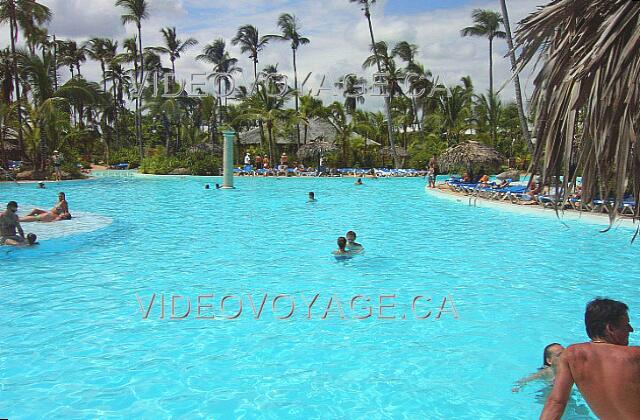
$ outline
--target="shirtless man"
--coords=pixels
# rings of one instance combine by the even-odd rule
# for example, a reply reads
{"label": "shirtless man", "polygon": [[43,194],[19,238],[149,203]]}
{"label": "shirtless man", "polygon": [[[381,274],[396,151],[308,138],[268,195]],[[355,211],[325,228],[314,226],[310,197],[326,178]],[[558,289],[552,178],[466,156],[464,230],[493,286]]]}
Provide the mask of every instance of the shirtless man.
{"label": "shirtless man", "polygon": [[24,231],[20,225],[18,215],[17,217],[18,204],[14,201],[10,201],[7,205],[6,211],[0,214],[0,245],[17,245],[23,243],[25,240]]}
{"label": "shirtless man", "polygon": [[597,298],[587,305],[585,316],[586,331],[592,342],[576,344],[568,347],[562,354],[558,362],[554,387],[544,407],[541,419],[560,419],[566,406],[574,381],[594,413],[601,419],[640,419],[640,346],[628,347],[628,338],[633,329],[629,323],[628,308],[626,304],[614,300]]}

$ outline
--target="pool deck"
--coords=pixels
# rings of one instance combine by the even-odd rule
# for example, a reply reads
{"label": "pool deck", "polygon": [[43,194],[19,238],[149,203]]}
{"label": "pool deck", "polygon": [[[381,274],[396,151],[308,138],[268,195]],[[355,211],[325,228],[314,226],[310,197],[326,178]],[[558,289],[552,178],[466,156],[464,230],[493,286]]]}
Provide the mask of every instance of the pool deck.
{"label": "pool deck", "polygon": [[[609,216],[604,213],[581,212],[573,210],[566,210],[557,212],[552,208],[548,208],[538,205],[520,205],[505,201],[492,200],[480,197],[471,197],[463,193],[452,191],[443,184],[439,184],[434,188],[430,188],[425,184],[425,192],[429,195],[457,202],[468,207],[483,207],[509,211],[514,213],[556,218],[562,221],[572,221],[577,220],[591,224],[608,227],[610,223]],[[621,227],[634,229],[638,228],[638,224],[631,217],[625,216],[621,216],[616,218],[612,228]]]}

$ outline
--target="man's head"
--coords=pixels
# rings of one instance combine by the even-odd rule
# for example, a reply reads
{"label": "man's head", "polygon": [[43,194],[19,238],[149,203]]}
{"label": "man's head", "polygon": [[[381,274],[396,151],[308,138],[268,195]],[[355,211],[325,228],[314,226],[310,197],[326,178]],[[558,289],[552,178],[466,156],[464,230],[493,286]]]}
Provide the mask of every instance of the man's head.
{"label": "man's head", "polygon": [[309,192],[308,195],[309,199],[314,199],[315,197],[315,196],[314,192]]}
{"label": "man's head", "polygon": [[33,233],[29,233],[26,238],[29,245],[32,245],[36,243],[37,239],[37,235]]}
{"label": "man's head", "polygon": [[344,250],[346,246],[347,242],[346,238],[344,237],[339,237],[337,240],[337,244],[339,248],[339,249]]}
{"label": "man's head", "polygon": [[353,231],[348,231],[346,234],[346,238],[349,243],[351,243],[355,241],[356,237],[356,233]]}
{"label": "man's head", "polygon": [[628,306],[621,302],[609,299],[601,298],[596,298],[587,304],[585,315],[585,323],[587,334],[592,340],[597,339],[602,339],[612,344],[623,345],[628,345],[628,341],[629,333],[634,330],[629,323],[628,312]]}
{"label": "man's head", "polygon": [[543,357],[543,366],[551,366],[555,364],[559,358],[561,354],[564,349],[564,347],[558,343],[551,343],[544,348]]}
{"label": "man's head", "polygon": [[6,208],[11,211],[15,213],[16,213],[18,209],[18,205],[17,202],[13,201],[11,201],[7,203],[7,207]]}

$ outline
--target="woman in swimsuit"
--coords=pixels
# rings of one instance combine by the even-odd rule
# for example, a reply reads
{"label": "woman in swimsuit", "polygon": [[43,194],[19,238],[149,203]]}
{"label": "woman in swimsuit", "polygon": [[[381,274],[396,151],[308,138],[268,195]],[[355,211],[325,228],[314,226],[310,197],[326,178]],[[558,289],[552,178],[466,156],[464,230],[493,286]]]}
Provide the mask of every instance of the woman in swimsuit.
{"label": "woman in swimsuit", "polygon": [[62,220],[70,220],[71,216],[69,212],[68,204],[64,192],[60,192],[58,195],[58,201],[50,211],[48,211],[37,209],[32,210],[27,216],[20,218],[20,222],[50,222]]}

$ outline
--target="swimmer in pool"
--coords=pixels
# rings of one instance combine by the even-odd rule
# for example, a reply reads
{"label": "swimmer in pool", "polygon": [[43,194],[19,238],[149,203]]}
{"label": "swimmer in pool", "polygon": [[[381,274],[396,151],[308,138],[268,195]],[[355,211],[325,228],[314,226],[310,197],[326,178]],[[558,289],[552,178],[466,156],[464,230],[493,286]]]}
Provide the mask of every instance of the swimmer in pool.
{"label": "swimmer in pool", "polygon": [[308,195],[308,202],[315,202],[318,200],[316,200],[314,192],[309,192]]}
{"label": "swimmer in pool", "polygon": [[347,250],[346,249],[347,241],[345,237],[339,237],[337,240],[338,249],[335,251],[333,251],[333,255],[339,257],[347,257],[351,256],[351,253]]}
{"label": "swimmer in pool", "polygon": [[355,242],[356,237],[356,233],[354,231],[350,231],[346,233],[346,237],[347,243],[346,247],[349,252],[353,254],[358,254],[363,252],[364,251],[364,247],[359,243]]}
{"label": "swimmer in pool", "polygon": [[353,184],[358,185],[363,185],[362,179],[360,178],[358,178],[356,182]]}
{"label": "swimmer in pool", "polygon": [[529,376],[518,381],[512,391],[517,392],[530,382],[540,379],[544,379],[550,383],[552,383],[555,377],[555,373],[558,361],[564,349],[564,347],[558,343],[551,343],[544,348],[543,355],[543,365],[539,368],[537,372]]}

